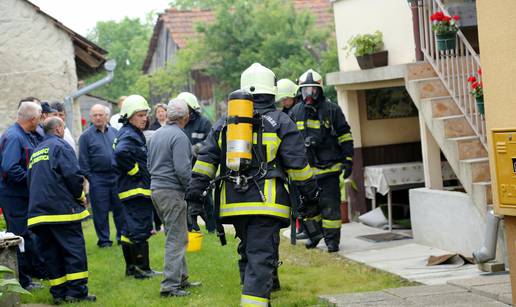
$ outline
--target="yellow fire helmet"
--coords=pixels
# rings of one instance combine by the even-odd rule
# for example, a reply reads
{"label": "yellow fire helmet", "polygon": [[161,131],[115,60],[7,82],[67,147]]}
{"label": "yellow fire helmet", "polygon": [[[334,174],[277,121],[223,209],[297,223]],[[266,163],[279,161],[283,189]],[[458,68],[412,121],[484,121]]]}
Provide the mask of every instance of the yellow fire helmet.
{"label": "yellow fire helmet", "polygon": [[296,95],[298,90],[298,86],[292,81],[288,79],[282,79],[277,82],[277,87],[278,91],[276,96],[276,100],[277,102],[282,100],[286,98],[294,98]]}
{"label": "yellow fire helmet", "polygon": [[199,110],[200,108],[200,106],[197,97],[193,94],[189,92],[182,92],[175,98],[180,99],[184,99],[182,100],[186,101],[187,105],[194,110]]}
{"label": "yellow fire helmet", "polygon": [[323,81],[321,75],[315,71],[311,69],[309,69],[299,77],[299,86],[300,88],[304,87],[313,86],[322,88],[323,86]]}
{"label": "yellow fire helmet", "polygon": [[120,113],[121,117],[127,118],[127,119],[131,118],[134,114],[141,111],[145,111],[149,112],[150,108],[145,98],[139,95],[130,95],[125,99],[122,107]]}
{"label": "yellow fire helmet", "polygon": [[265,67],[258,63],[254,63],[244,71],[241,75],[241,89],[247,91],[252,94],[266,94],[277,95],[276,78],[274,73],[269,69]]}

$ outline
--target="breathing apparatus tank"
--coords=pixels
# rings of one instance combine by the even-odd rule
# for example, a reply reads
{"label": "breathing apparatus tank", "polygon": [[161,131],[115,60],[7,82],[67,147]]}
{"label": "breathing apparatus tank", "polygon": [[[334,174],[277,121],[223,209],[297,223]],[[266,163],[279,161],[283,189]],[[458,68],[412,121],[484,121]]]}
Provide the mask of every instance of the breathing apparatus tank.
{"label": "breathing apparatus tank", "polygon": [[244,90],[238,90],[231,93],[228,98],[227,120],[226,147],[226,164],[229,169],[236,172],[242,171],[250,166],[252,158],[253,134],[253,98],[252,94]]}

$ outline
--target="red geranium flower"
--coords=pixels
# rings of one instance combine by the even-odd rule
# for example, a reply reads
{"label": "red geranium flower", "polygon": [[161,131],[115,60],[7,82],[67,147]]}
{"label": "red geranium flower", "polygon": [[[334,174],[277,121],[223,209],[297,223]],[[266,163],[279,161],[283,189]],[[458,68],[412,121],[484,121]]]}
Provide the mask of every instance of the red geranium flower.
{"label": "red geranium flower", "polygon": [[473,88],[471,89],[476,89],[480,84],[477,82],[473,82],[471,86]]}
{"label": "red geranium flower", "polygon": [[456,15],[454,15],[453,18],[456,22],[457,21],[460,19],[460,16]]}
{"label": "red geranium flower", "polygon": [[476,82],[477,80],[475,76],[471,76],[468,78],[468,82],[473,83],[471,82]]}
{"label": "red geranium flower", "polygon": [[478,73],[481,77],[482,73],[482,69],[480,67],[478,70]]}

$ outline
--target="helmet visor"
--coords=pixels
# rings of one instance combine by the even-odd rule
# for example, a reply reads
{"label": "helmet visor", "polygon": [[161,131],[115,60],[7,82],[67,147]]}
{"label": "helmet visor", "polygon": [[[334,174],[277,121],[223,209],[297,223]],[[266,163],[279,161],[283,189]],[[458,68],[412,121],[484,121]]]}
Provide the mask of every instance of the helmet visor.
{"label": "helmet visor", "polygon": [[317,87],[311,86],[301,87],[301,92],[303,100],[305,100],[310,97],[311,98],[314,100],[315,100],[318,98],[319,94],[319,88]]}

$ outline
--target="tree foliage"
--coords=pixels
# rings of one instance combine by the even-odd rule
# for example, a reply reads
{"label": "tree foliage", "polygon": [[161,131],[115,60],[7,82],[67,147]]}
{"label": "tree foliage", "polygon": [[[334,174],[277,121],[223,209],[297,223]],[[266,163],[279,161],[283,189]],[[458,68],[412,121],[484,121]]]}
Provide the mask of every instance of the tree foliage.
{"label": "tree foliage", "polygon": [[[116,60],[117,64],[113,81],[109,84],[95,91],[95,94],[108,99],[116,100],[119,96],[131,94],[131,91],[142,74],[141,70],[147,51],[150,37],[152,33],[152,12],[144,22],[137,18],[125,18],[120,21],[99,21],[93,29],[86,35],[89,39],[108,51],[109,58]],[[87,84],[91,83],[105,76],[101,73],[85,80]]]}

